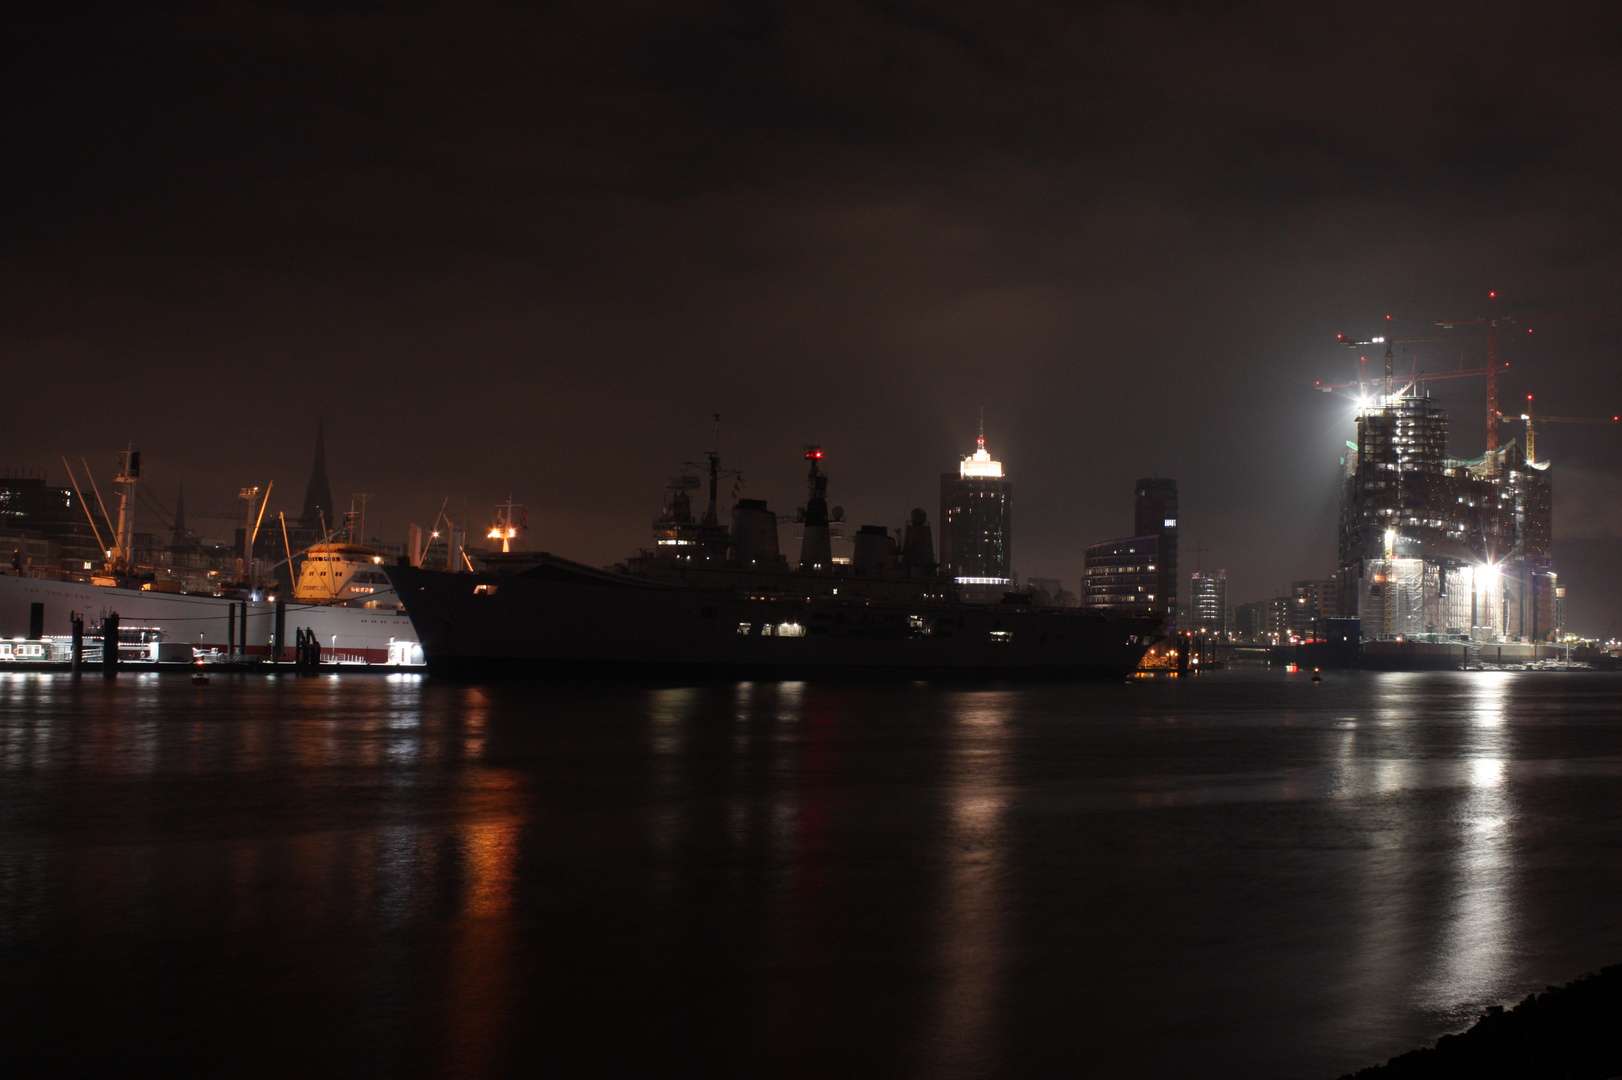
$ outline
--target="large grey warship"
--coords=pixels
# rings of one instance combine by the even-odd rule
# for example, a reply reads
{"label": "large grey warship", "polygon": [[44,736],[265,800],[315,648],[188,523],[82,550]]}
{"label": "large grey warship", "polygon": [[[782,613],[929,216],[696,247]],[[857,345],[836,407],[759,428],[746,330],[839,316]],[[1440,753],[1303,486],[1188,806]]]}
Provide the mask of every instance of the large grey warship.
{"label": "large grey warship", "polygon": [[[799,519],[803,530],[800,563],[792,568],[778,550],[778,518],[762,500],[738,499],[728,528],[717,520],[718,456],[710,454],[708,511],[695,518],[688,493],[701,483],[696,475],[677,479],[655,528],[655,546],[609,569],[599,569],[547,553],[487,552],[477,573],[455,573],[398,565],[386,569],[417,631],[431,673],[449,675],[632,673],[686,677],[794,678],[821,675],[1119,678],[1133,670],[1159,632],[1158,620],[1031,605],[1029,597],[1012,592],[999,604],[966,603],[934,564],[932,534],[923,511],[915,510],[899,539],[883,526],[861,526],[849,561],[833,559],[822,450],[807,450],[809,498]],[[513,533],[510,521],[491,535]]]}

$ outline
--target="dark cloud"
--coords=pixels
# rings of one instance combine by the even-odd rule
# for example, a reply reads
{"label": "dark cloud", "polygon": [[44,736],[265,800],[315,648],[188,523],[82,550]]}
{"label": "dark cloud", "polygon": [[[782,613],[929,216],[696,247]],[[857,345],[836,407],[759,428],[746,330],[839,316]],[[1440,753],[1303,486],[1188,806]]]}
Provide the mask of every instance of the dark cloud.
{"label": "dark cloud", "polygon": [[[621,3],[544,5],[104,5],[26,17],[8,37],[6,206],[0,358],[10,374],[0,468],[141,443],[157,487],[185,481],[190,505],[271,476],[296,504],[318,415],[327,416],[335,487],[375,493],[374,513],[392,528],[431,516],[446,496],[477,510],[512,489],[549,548],[603,562],[642,542],[665,475],[710,443],[709,414],[723,413],[723,450],[781,510],[798,502],[797,446],[828,444],[836,498],[856,519],[896,523],[912,505],[933,506],[935,477],[969,447],[980,411],[1019,488],[1019,569],[1074,580],[1082,546],[1127,529],[1132,481],[1153,472],[1180,480],[1186,522],[1245,601],[1331,567],[1337,462],[1350,404],[1310,385],[1353,376],[1356,357],[1329,344],[1335,331],[1368,332],[1389,312],[1423,338],[1437,317],[1478,315],[1492,287],[1539,332],[1507,343],[1506,395],[1531,392],[1567,416],[1621,406],[1620,20],[1610,5],[1181,4]],[[1618,620],[1616,558],[1591,522],[1618,476],[1616,432],[1572,427],[1547,434],[1577,625]],[[1452,410],[1457,453],[1480,452],[1480,382],[1435,383]],[[1403,362],[1436,368],[1481,355],[1481,336],[1459,329],[1458,342],[1409,345]],[[1562,495],[1561,456],[1582,462]]]}

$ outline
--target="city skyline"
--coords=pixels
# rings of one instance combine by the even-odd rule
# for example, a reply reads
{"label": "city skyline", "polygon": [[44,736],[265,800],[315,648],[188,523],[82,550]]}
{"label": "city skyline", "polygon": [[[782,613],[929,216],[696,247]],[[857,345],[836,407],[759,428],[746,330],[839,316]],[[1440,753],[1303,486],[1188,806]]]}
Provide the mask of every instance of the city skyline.
{"label": "city skyline", "polygon": [[[1085,545],[1119,535],[1119,494],[1142,475],[1177,477],[1186,532],[1210,547],[1236,601],[1276,595],[1335,568],[1339,458],[1356,406],[1313,385],[1357,379],[1358,358],[1334,340],[1377,336],[1395,316],[1398,372],[1480,366],[1482,335],[1434,323],[1484,317],[1490,290],[1507,316],[1501,398],[1577,417],[1622,407],[1622,216],[1617,209],[1618,15],[1603,6],[1367,6],[1351,11],[1125,4],[1092,14],[1027,3],[976,13],[850,3],[820,7],[525,8],[500,4],[407,13],[269,5],[29,13],[15,25],[6,116],[19,166],[4,181],[15,222],[0,250],[9,399],[0,468],[48,470],[86,454],[103,481],[128,443],[143,451],[153,494],[202,512],[231,510],[237,489],[275,479],[277,505],[296,513],[319,415],[337,504],[368,491],[370,515],[394,538],[450,500],[477,521],[511,492],[529,508],[531,546],[603,564],[644,543],[666,476],[714,445],[745,478],[741,496],[798,506],[802,446],[826,446],[832,496],[853,521],[901,522],[972,438],[982,409],[1020,490],[1018,573],[1076,582]],[[1538,433],[1554,490],[1553,545],[1575,630],[1622,631],[1622,435],[1573,425]],[[1482,450],[1480,378],[1432,383],[1461,458]]]}

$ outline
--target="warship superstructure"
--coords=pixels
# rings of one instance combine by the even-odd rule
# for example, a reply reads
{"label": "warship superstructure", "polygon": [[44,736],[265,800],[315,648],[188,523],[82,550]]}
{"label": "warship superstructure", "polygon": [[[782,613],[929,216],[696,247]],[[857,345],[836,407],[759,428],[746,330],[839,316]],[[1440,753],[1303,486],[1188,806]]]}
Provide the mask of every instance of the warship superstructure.
{"label": "warship superstructure", "polygon": [[835,559],[830,542],[844,526],[837,508],[830,513],[821,447],[806,449],[808,498],[797,519],[801,542],[799,563],[791,566],[778,546],[779,520],[763,500],[737,499],[729,527],[720,523],[717,505],[718,455],[708,455],[710,504],[695,516],[690,495],[701,483],[695,475],[675,478],[654,531],[655,546],[604,570],[546,553],[489,552],[477,573],[450,573],[397,564],[386,569],[418,632],[431,674],[647,673],[686,677],[792,677],[862,673],[921,676],[1122,677],[1134,669],[1159,631],[1158,620],[1034,606],[1027,595],[1009,594],[1001,604],[963,602],[953,582],[938,571],[926,512],[915,509],[898,537],[884,526],[864,525],[852,535],[849,559]]}

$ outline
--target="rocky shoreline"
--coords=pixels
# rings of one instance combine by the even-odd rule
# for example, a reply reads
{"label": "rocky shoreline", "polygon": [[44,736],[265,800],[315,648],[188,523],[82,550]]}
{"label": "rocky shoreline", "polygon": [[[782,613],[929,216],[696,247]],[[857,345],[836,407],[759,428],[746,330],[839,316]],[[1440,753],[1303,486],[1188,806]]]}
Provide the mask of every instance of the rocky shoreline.
{"label": "rocky shoreline", "polygon": [[1446,1078],[1537,1080],[1611,1080],[1622,1076],[1622,963],[1528,997],[1513,1008],[1491,1007],[1471,1028],[1460,1034],[1443,1036],[1433,1048],[1418,1049],[1345,1076],[1340,1080],[1442,1080]]}

